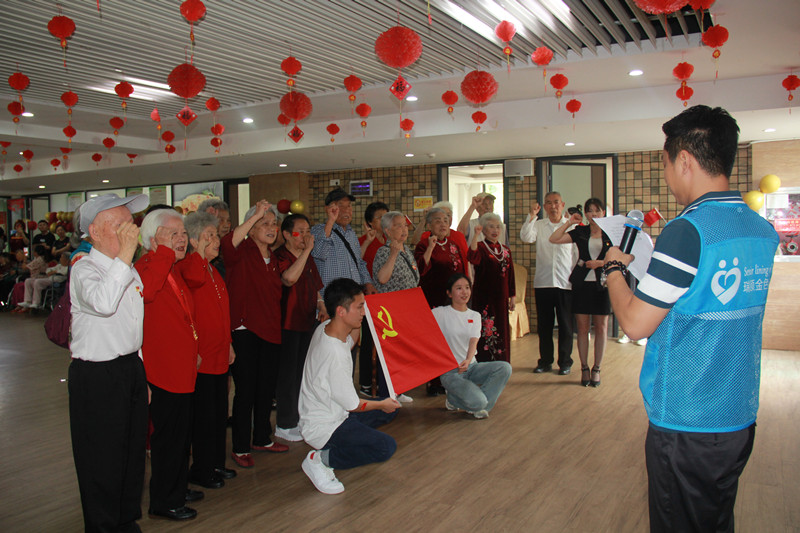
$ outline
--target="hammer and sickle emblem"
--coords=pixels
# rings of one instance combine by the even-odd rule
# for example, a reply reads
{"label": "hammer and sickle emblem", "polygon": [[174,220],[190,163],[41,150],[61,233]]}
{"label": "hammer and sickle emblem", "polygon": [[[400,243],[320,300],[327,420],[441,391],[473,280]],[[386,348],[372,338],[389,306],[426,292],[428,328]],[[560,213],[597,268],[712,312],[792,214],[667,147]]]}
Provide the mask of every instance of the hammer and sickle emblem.
{"label": "hammer and sickle emblem", "polygon": [[396,337],[398,334],[393,327],[392,319],[388,311],[384,306],[380,306],[380,310],[377,315],[378,320],[380,320],[384,325],[383,331],[381,337],[382,340],[384,340],[388,337]]}

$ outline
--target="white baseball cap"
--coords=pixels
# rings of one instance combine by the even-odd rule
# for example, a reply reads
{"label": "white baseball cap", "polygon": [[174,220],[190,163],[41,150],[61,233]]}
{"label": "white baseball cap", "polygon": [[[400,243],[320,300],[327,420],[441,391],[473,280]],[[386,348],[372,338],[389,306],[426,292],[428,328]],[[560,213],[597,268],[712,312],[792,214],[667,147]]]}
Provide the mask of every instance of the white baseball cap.
{"label": "white baseball cap", "polygon": [[139,194],[122,198],[113,193],[109,193],[95,197],[83,203],[80,207],[80,229],[83,238],[89,235],[89,226],[100,212],[120,206],[125,206],[133,213],[139,212],[147,208],[149,204],[149,197],[144,194]]}

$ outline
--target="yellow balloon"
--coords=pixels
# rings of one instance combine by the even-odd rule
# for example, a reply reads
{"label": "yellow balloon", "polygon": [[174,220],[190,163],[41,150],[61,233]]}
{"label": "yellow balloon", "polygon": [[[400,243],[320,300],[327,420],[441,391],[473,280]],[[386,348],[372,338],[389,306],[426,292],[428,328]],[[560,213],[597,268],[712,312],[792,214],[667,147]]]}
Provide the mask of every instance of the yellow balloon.
{"label": "yellow balloon", "polygon": [[743,199],[748,206],[753,210],[757,212],[764,204],[764,196],[762,192],[758,191],[748,191],[743,197]]}
{"label": "yellow balloon", "polygon": [[296,200],[291,202],[290,209],[291,213],[296,214],[301,214],[305,211],[305,206],[303,202],[299,200]]}
{"label": "yellow balloon", "polygon": [[759,184],[759,188],[762,193],[767,194],[776,192],[781,186],[781,179],[777,175],[771,174],[763,176]]}

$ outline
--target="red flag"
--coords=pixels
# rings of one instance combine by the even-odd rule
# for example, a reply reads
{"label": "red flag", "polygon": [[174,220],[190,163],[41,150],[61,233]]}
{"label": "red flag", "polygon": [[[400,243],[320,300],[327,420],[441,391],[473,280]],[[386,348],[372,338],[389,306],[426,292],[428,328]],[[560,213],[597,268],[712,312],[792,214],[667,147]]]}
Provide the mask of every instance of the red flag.
{"label": "red flag", "polygon": [[403,393],[431,380],[457,367],[457,363],[433,315],[421,289],[416,288],[406,290],[366,296],[367,318],[381,363],[385,375],[390,396],[394,398],[398,394]]}

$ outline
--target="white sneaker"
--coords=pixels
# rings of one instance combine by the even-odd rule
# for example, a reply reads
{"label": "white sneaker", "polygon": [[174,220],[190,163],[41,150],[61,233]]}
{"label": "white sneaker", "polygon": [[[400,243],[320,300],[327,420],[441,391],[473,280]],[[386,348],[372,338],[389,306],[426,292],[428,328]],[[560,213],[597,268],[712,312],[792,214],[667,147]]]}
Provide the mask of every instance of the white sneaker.
{"label": "white sneaker", "polygon": [[399,394],[396,398],[398,402],[403,403],[412,403],[414,400],[410,397],[404,394]]}
{"label": "white sneaker", "polygon": [[274,435],[279,438],[286,441],[293,442],[299,442],[303,440],[303,438],[298,427],[294,426],[296,427],[286,429],[278,427],[277,426]]}
{"label": "white sneaker", "polygon": [[621,344],[625,344],[630,342],[630,338],[625,334],[623,334],[623,336],[618,338],[617,341],[617,342]]}
{"label": "white sneaker", "polygon": [[31,306],[31,304],[23,301],[23,302],[18,303],[17,305],[22,308],[30,308]]}
{"label": "white sneaker", "polygon": [[459,409],[450,403],[448,399],[445,399],[445,406],[448,411],[458,411]]}
{"label": "white sneaker", "polygon": [[471,413],[476,419],[485,419],[489,417],[489,415],[488,411],[484,410],[481,410]]}
{"label": "white sneaker", "polygon": [[647,338],[643,338],[633,342],[635,344],[639,346],[646,346],[647,344]]}
{"label": "white sneaker", "polygon": [[320,452],[312,449],[302,463],[302,468],[304,472],[319,491],[325,494],[338,494],[344,491],[344,487],[335,476],[333,469],[324,465],[321,460]]}

